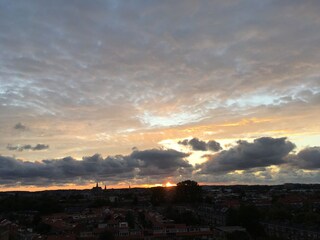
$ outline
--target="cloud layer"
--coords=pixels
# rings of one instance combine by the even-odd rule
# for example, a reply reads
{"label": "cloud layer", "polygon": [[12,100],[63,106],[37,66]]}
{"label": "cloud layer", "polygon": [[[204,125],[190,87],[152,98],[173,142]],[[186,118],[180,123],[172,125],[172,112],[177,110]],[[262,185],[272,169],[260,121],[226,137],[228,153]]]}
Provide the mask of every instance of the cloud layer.
{"label": "cloud layer", "polygon": [[286,140],[286,138],[278,138],[262,137],[264,138],[255,139],[253,143],[250,143],[246,141],[238,141],[236,146],[233,147],[228,150],[223,151],[216,155],[209,157],[208,161],[204,163],[201,167],[201,172],[204,173],[227,172],[238,170],[245,170],[260,167],[265,167],[273,165],[279,165],[285,163],[285,158],[296,146],[291,142]]}
{"label": "cloud layer", "polygon": [[[237,181],[241,183],[270,183],[291,181],[300,182],[317,182],[319,178],[320,159],[319,154],[319,147],[312,147],[303,149],[296,154],[292,151],[296,145],[285,138],[277,138],[263,137],[250,142],[239,140],[235,146],[212,155],[205,155],[208,161],[194,166],[189,163],[187,158],[191,154],[181,152],[171,149],[158,149],[140,150],[134,149],[131,154],[111,156],[104,158],[98,154],[77,160],[71,157],[34,162],[24,161],[11,157],[0,156],[0,185],[9,186],[17,184],[24,185],[43,185],[43,186],[74,183],[79,184],[94,181],[106,181],[110,183],[124,182],[139,183],[143,182],[154,183],[160,183],[167,178],[177,181],[184,179],[192,178],[205,183],[223,182],[230,183]],[[277,171],[272,170],[272,167],[277,167]],[[304,170],[310,171],[305,174]]]}
{"label": "cloud layer", "polygon": [[292,164],[299,168],[306,169],[311,169],[309,170],[316,169],[320,169],[320,147],[309,147],[311,148],[302,149],[304,150],[300,151],[294,159]]}
{"label": "cloud layer", "polygon": [[9,185],[13,185],[19,183],[22,185],[45,185],[64,184],[82,182],[93,180],[96,181],[111,181],[115,182],[124,180],[133,181],[140,178],[150,177],[159,182],[163,178],[182,174],[186,176],[192,172],[192,167],[185,158],[188,154],[170,150],[151,149],[143,151],[134,150],[131,154],[126,156],[120,155],[103,158],[98,154],[89,157],[85,157],[81,160],[77,160],[71,157],[66,157],[61,159],[49,160],[45,160],[38,162],[23,161],[10,157],[0,156],[0,184]]}

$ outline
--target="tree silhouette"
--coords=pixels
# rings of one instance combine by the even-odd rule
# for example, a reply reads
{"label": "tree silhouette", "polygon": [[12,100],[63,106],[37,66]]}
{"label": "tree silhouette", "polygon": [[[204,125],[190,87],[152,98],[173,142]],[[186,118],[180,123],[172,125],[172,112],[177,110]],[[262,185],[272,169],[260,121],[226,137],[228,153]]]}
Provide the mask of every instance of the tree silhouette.
{"label": "tree silhouette", "polygon": [[151,188],[151,202],[154,206],[158,206],[160,204],[165,202],[165,189],[162,187],[153,187],[155,188]]}
{"label": "tree silhouette", "polygon": [[178,183],[177,184],[175,195],[175,200],[176,202],[180,202],[193,203],[198,202],[202,200],[202,190],[198,183],[195,181],[190,180],[186,180]]}

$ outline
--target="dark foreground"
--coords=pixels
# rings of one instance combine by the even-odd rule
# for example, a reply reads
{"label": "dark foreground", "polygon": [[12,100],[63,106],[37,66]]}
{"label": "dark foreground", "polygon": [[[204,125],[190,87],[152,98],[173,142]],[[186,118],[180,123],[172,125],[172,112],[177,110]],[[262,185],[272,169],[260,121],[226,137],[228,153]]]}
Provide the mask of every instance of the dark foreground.
{"label": "dark foreground", "polygon": [[140,188],[128,189],[103,189],[96,187],[90,190],[63,190],[36,192],[6,192],[0,193],[0,240],[19,239],[46,239],[50,240],[63,239],[78,239],[82,240],[101,239],[143,239],[147,240],[162,239],[257,239],[265,240],[288,239],[300,240],[305,239],[320,239],[320,185],[289,184],[274,186],[204,186],[200,187],[196,182],[188,180],[180,183],[175,187],[166,188],[160,187],[145,189]]}

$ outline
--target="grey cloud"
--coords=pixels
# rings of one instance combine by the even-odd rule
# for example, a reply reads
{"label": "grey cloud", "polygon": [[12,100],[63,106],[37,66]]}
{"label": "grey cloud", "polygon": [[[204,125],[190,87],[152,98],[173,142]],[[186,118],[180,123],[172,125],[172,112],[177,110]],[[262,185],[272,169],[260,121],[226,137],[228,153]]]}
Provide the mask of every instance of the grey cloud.
{"label": "grey cloud", "polygon": [[235,173],[229,174],[231,173],[221,174],[209,174],[197,175],[197,179],[199,182],[218,183],[227,184],[225,183],[234,184],[280,184],[292,182],[307,183],[319,183],[320,179],[320,174],[319,170],[306,173],[302,169],[292,168],[288,168],[284,165],[280,165],[280,171],[275,173],[272,169],[268,168],[262,169],[258,169],[261,171],[255,171],[245,170],[240,173]]}
{"label": "grey cloud", "polygon": [[36,151],[39,150],[44,150],[49,148],[49,145],[41,144],[37,144],[36,146],[32,147],[32,150]]}
{"label": "grey cloud", "polygon": [[[8,144],[7,147],[8,150],[13,151],[20,151],[19,148],[19,146],[13,146],[10,144]],[[20,150],[23,151],[23,149]]]}
{"label": "grey cloud", "polygon": [[199,138],[192,138],[191,140],[185,139],[182,141],[177,142],[182,145],[186,145],[185,146],[189,145],[191,146],[193,150],[198,151],[206,151],[207,149],[206,141],[205,143],[204,141],[197,139]]}
{"label": "grey cloud", "polygon": [[186,174],[191,172],[193,168],[184,158],[189,155],[173,150],[150,149],[152,150],[134,151],[129,155],[125,156],[121,155],[113,156],[109,156],[105,158],[98,154],[82,158],[82,160],[77,160],[71,157],[67,157],[60,159],[46,160],[35,162],[23,161],[10,157],[0,156],[0,184],[15,184],[19,182],[26,185],[53,184],[62,184],[80,181],[88,181],[93,180],[106,181],[118,181],[131,180],[135,178],[149,177],[162,180],[162,177],[171,175],[177,173]]}
{"label": "grey cloud", "polygon": [[216,151],[214,152],[222,150],[222,148],[220,144],[220,143],[217,142],[213,140],[210,140],[207,144],[208,149],[212,151]]}
{"label": "grey cloud", "polygon": [[155,149],[140,151],[133,151],[130,158],[138,161],[140,170],[139,174],[144,176],[145,175],[151,176],[152,175],[163,175],[163,174],[167,175],[169,174],[173,175],[180,171],[190,171],[193,169],[192,165],[188,163],[184,158],[190,155],[188,154],[176,151],[171,149],[167,150]]}
{"label": "grey cloud", "polygon": [[194,151],[208,151],[208,150],[216,152],[222,150],[221,144],[213,140],[211,140],[207,142],[200,140],[197,138],[192,138],[191,140],[185,139],[181,141],[178,142],[179,144],[187,146],[191,146]]}
{"label": "grey cloud", "polygon": [[27,128],[25,125],[19,122],[20,123],[17,123],[14,127],[14,129],[19,130],[26,130]]}
{"label": "grey cloud", "polygon": [[186,146],[188,145],[189,141],[188,139],[184,139],[184,140],[178,142],[178,144],[180,144]]}
{"label": "grey cloud", "polygon": [[310,170],[315,169],[320,169],[320,147],[310,147],[302,150],[295,156],[291,156],[291,157],[288,162],[289,162],[289,164],[301,169],[306,169]]}
{"label": "grey cloud", "polygon": [[279,138],[263,137],[254,140],[252,144],[246,141],[238,141],[236,146],[224,151],[210,157],[208,161],[198,166],[201,169],[200,174],[206,174],[222,172],[228,172],[236,170],[244,170],[261,167],[265,167],[273,165],[280,165],[285,163],[285,158],[296,146],[291,142],[286,140],[286,138]]}
{"label": "grey cloud", "polygon": [[49,145],[43,144],[36,144],[35,146],[29,145],[31,144],[21,145],[22,146],[18,145],[14,146],[10,144],[8,144],[7,147],[8,150],[13,151],[19,151],[21,152],[25,150],[36,151],[44,150],[49,149]]}
{"label": "grey cloud", "polygon": [[[293,146],[291,142],[287,141],[283,138],[274,139],[270,138],[268,139],[257,139],[252,143],[251,147],[243,146],[244,141],[238,141],[238,145],[230,149],[233,152],[227,153],[224,151],[213,156],[208,155],[203,157],[209,158],[208,162],[196,166],[198,173],[196,174],[198,181],[220,183],[253,184],[278,184],[291,182],[308,183],[318,183],[320,179],[319,169],[320,167],[319,163],[320,159],[319,157],[320,147],[309,147],[302,150],[298,153],[288,153]],[[271,152],[267,153],[260,150],[263,146]],[[278,170],[276,171],[268,166],[278,165]],[[225,157],[233,157],[231,163],[226,161]],[[262,165],[261,161],[256,162],[255,159],[261,159],[265,159]],[[240,172],[232,172],[235,170],[243,170]],[[248,160],[252,162],[243,162],[245,160]],[[263,154],[256,154],[257,151]],[[235,154],[240,156],[238,157],[234,157]],[[242,160],[238,158],[242,155]],[[278,147],[278,151],[274,149]],[[218,155],[223,154],[222,157]],[[240,163],[237,161],[243,161]],[[306,168],[308,171],[304,171]]]}

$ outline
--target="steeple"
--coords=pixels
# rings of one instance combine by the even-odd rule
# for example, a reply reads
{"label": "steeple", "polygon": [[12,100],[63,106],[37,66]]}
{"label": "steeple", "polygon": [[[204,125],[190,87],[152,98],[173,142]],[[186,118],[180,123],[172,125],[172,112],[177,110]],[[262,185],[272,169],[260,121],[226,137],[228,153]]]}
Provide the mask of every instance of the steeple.
{"label": "steeple", "polygon": [[102,191],[102,188],[100,187],[99,186],[98,182],[97,182],[95,187],[92,188],[92,190],[94,193],[98,193]]}

